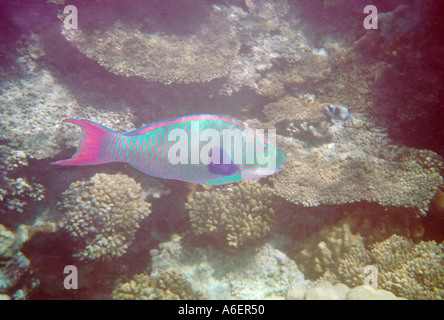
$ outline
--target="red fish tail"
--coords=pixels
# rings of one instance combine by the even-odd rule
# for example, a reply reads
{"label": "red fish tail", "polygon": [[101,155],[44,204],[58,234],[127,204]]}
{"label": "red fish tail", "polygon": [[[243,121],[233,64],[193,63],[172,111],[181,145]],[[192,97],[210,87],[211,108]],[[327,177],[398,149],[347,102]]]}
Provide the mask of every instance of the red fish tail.
{"label": "red fish tail", "polygon": [[76,119],[66,119],[62,121],[79,125],[82,129],[82,136],[77,151],[70,159],[53,162],[50,164],[61,165],[86,165],[101,164],[111,162],[113,160],[108,160],[103,157],[103,152],[106,141],[105,140],[112,135],[117,135],[117,133],[112,130],[90,120]]}

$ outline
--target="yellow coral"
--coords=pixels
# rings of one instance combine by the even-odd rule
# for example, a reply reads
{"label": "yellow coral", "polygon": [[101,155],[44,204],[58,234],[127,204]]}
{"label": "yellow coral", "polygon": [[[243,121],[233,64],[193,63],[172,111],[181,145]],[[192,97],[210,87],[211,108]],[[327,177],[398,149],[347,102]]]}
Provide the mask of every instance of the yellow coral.
{"label": "yellow coral", "polygon": [[159,276],[150,276],[146,274],[137,274],[128,282],[119,285],[113,290],[112,297],[116,300],[183,300],[200,299],[202,295],[194,292],[190,284],[182,274],[176,271],[163,271]]}
{"label": "yellow coral", "polygon": [[274,215],[274,209],[271,207],[273,199],[273,195],[270,187],[262,185],[255,181],[245,182],[233,187],[218,188],[212,191],[196,192],[195,196],[186,203],[186,207],[189,211],[190,218],[193,230],[196,235],[209,235],[220,241],[225,241],[229,246],[236,247],[240,247],[246,243],[264,238],[270,231]]}
{"label": "yellow coral", "polygon": [[383,288],[403,297],[410,299],[442,299],[444,295],[444,243],[438,244],[434,241],[421,242],[417,244],[406,238],[394,234],[392,237],[383,242],[375,244],[371,250],[371,254],[378,267],[379,273],[378,282]]}
{"label": "yellow coral", "polygon": [[60,225],[66,229],[75,237],[83,240],[86,246],[77,255],[83,258],[108,260],[122,255],[134,239],[134,235],[139,226],[139,222],[150,214],[150,203],[144,201],[141,190],[141,186],[134,179],[122,174],[97,174],[88,181],[74,181],[64,193],[63,214]]}

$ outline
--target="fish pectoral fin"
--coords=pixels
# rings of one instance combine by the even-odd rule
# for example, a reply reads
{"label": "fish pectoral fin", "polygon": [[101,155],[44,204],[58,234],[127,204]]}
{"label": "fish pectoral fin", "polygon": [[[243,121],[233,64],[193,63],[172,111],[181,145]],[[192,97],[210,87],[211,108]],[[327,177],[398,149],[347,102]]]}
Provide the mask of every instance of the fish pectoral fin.
{"label": "fish pectoral fin", "polygon": [[210,172],[214,174],[228,176],[233,174],[239,170],[238,166],[232,163],[230,164],[226,164],[220,163],[222,164],[216,164],[212,162],[208,165],[208,167]]}
{"label": "fish pectoral fin", "polygon": [[211,155],[210,157],[211,161],[208,166],[209,171],[214,174],[220,175],[227,176],[231,175],[239,170],[238,166],[234,164],[231,158],[227,152],[222,148],[218,147],[214,147],[211,151]]}

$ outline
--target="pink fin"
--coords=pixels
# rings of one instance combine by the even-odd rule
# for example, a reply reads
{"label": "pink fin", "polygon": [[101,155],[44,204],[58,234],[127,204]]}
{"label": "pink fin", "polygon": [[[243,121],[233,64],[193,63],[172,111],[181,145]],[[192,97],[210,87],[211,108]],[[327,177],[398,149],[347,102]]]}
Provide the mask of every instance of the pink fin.
{"label": "pink fin", "polygon": [[79,146],[77,151],[70,159],[53,162],[50,164],[61,165],[91,165],[112,162],[111,160],[105,160],[102,158],[105,139],[111,135],[117,135],[117,133],[112,130],[90,120],[76,119],[66,119],[62,122],[69,122],[81,126],[82,130],[82,135]]}

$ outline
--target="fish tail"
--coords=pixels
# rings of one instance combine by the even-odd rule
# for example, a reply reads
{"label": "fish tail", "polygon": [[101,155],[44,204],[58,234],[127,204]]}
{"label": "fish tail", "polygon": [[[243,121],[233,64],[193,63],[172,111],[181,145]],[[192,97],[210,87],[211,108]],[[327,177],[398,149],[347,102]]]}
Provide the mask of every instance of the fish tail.
{"label": "fish tail", "polygon": [[106,142],[111,135],[119,135],[111,129],[89,120],[77,119],[66,119],[62,121],[79,125],[82,129],[82,136],[76,153],[69,159],[53,162],[50,164],[61,165],[90,165],[108,163],[113,161],[104,156],[104,147],[106,147]]}

